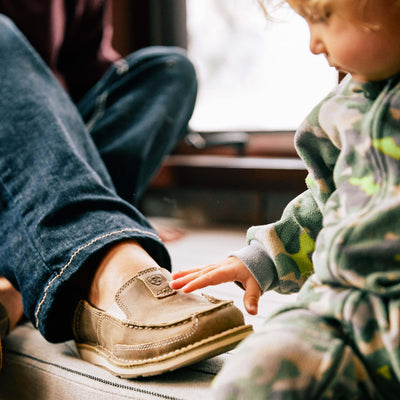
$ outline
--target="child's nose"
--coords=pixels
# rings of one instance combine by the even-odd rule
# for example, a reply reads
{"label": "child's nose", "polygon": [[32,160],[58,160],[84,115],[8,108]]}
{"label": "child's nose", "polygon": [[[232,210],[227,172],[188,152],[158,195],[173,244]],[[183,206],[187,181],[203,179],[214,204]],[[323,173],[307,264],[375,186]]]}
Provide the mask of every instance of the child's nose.
{"label": "child's nose", "polygon": [[310,49],[312,53],[316,55],[325,53],[325,46],[319,31],[318,27],[317,27],[310,26]]}

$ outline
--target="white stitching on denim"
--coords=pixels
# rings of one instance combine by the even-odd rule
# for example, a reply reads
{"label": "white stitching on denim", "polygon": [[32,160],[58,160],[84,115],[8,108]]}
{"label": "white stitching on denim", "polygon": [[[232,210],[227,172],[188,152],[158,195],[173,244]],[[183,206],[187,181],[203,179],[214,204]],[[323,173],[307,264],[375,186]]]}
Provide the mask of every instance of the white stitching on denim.
{"label": "white stitching on denim", "polygon": [[118,75],[122,75],[129,71],[129,64],[125,59],[121,59],[114,63],[115,68]]}
{"label": "white stitching on denim", "polygon": [[58,274],[50,280],[44,291],[44,294],[36,310],[35,314],[35,318],[36,322],[35,325],[37,329],[40,323],[38,315],[42,306],[46,299],[48,290],[55,280],[61,277],[66,269],[69,267],[73,260],[79,252],[89,247],[98,241],[111,236],[122,233],[127,232],[136,232],[150,235],[158,239],[159,239],[158,235],[152,232],[138,229],[123,229],[118,231],[112,232],[98,237],[94,239],[85,245],[77,249],[72,255],[67,263],[62,268]]}
{"label": "white stitching on denim", "polygon": [[93,115],[86,125],[87,130],[90,131],[93,127],[94,125],[104,114],[106,103],[108,96],[108,92],[104,92],[98,96],[96,100],[96,106]]}

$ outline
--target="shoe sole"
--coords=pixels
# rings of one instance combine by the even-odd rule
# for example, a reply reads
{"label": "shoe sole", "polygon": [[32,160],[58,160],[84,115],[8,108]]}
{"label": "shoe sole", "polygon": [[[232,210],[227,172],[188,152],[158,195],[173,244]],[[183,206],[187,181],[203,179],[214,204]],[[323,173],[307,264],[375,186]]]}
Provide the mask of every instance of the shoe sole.
{"label": "shoe sole", "polygon": [[146,377],[160,374],[180,368],[217,355],[228,351],[236,347],[236,345],[254,331],[251,325],[247,325],[234,328],[208,338],[162,356],[150,359],[133,361],[131,364],[124,365],[116,364],[109,359],[109,353],[100,348],[84,344],[77,344],[81,358],[91,363],[104,368],[111,372],[112,374],[122,378]]}

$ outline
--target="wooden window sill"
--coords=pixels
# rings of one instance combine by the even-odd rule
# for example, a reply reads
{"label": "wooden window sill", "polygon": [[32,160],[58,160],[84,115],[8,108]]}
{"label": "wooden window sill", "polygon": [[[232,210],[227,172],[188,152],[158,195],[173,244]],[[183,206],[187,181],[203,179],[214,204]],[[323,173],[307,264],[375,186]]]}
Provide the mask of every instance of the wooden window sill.
{"label": "wooden window sill", "polygon": [[261,133],[259,134],[250,134],[249,139],[241,155],[237,155],[237,150],[231,146],[223,146],[207,148],[199,150],[182,142],[176,150],[165,162],[152,184],[152,188],[187,187],[216,187],[230,189],[241,189],[263,191],[303,191],[305,187],[306,170],[304,164],[298,157],[294,147],[294,133]]}
{"label": "wooden window sill", "polygon": [[300,192],[305,189],[306,168],[301,160],[297,158],[255,157],[241,157],[218,155],[206,155],[172,155],[167,159],[153,182],[152,187],[156,189],[176,187],[212,187],[228,189],[240,189],[262,191],[293,191]]}

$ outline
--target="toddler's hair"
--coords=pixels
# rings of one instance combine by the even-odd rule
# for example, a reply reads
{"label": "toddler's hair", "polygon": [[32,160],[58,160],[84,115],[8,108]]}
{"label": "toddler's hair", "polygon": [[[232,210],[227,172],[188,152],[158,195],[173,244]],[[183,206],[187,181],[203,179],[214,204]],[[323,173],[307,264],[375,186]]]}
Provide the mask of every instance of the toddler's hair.
{"label": "toddler's hair", "polygon": [[[289,3],[294,6],[305,7],[303,6],[312,7],[317,7],[325,6],[327,3],[338,0],[281,0],[280,3]],[[363,7],[369,2],[376,1],[380,4],[383,0],[345,0],[343,1],[353,2],[355,5]],[[267,3],[271,3],[271,0],[257,0],[264,8]],[[400,0],[388,0],[399,7],[400,5]]]}
{"label": "toddler's hair", "polygon": [[[325,7],[328,3],[332,3],[332,1],[338,1],[336,0],[282,0],[282,4],[286,2],[295,7],[300,7],[300,8],[304,7],[318,9],[321,7]],[[369,3],[374,1],[380,3],[384,0],[341,0],[344,2],[351,2],[355,6],[361,10]],[[391,3],[397,6],[400,6],[400,0],[387,0],[388,3]],[[261,0],[261,2],[266,2]]]}
{"label": "toddler's hair", "polygon": [[[359,12],[359,20],[362,24],[363,16],[363,12],[368,3],[377,2],[375,3],[381,4],[385,1],[387,5],[392,5],[400,8],[400,0],[279,0],[278,6],[287,3],[293,8],[297,11],[301,11],[301,14],[304,15],[311,16],[316,13],[320,15],[325,15],[327,11],[327,6],[333,2],[343,1],[343,3],[347,2],[352,4]],[[266,15],[269,16],[270,12],[268,10],[268,4],[273,2],[270,0],[257,0]],[[367,23],[364,25],[367,27],[373,28],[374,26]]]}
{"label": "toddler's hair", "polygon": [[[270,17],[273,12],[272,9],[283,5],[286,3],[288,4],[298,12],[301,11],[301,15],[311,15],[316,13],[323,14],[325,9],[327,5],[331,0],[280,0],[277,2],[270,0],[257,0],[261,7],[267,17]],[[371,0],[357,0],[363,2],[369,1]],[[269,11],[271,8],[271,12]],[[333,1],[339,1],[335,0]],[[271,5],[271,7],[268,6]]]}
{"label": "toddler's hair", "polygon": [[[288,3],[292,6],[296,8],[300,8],[313,9],[315,10],[322,9],[329,3],[333,1],[339,1],[337,0],[280,0],[280,4]],[[353,2],[355,6],[360,7],[358,8],[363,9],[369,2],[376,1],[381,4],[382,0],[342,0],[344,1]],[[271,0],[258,0],[258,2],[266,13],[267,10],[267,3],[271,3]],[[387,0],[388,2],[400,7],[400,0]]]}

